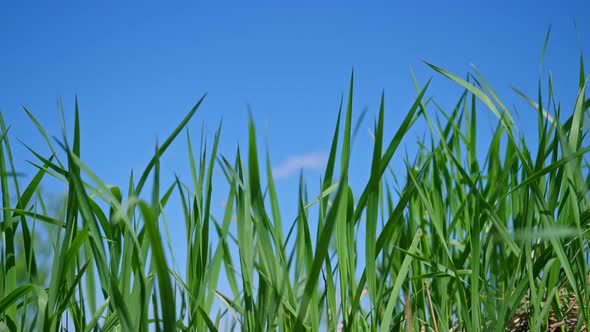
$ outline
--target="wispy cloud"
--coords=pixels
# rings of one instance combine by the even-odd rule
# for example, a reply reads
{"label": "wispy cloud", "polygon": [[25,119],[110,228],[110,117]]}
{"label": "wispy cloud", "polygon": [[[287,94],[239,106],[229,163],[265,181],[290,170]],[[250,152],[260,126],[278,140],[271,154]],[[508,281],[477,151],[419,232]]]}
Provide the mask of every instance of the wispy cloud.
{"label": "wispy cloud", "polygon": [[272,171],[274,176],[277,178],[286,178],[298,172],[302,169],[320,169],[324,167],[327,161],[325,154],[319,153],[308,153],[300,155],[293,155],[289,157],[286,161],[274,167]]}

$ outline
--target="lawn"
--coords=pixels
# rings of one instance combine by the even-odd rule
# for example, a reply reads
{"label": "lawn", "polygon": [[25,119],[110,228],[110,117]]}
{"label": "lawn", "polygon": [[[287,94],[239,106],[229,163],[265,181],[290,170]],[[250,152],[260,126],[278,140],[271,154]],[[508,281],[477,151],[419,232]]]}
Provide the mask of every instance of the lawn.
{"label": "lawn", "polygon": [[[315,197],[308,197],[308,182],[300,180],[297,217],[282,218],[269,155],[263,153],[256,139],[255,123],[249,121],[249,143],[228,157],[217,153],[223,129],[220,125],[213,142],[196,145],[185,132],[187,123],[200,112],[207,112],[207,99],[204,95],[167,139],[154,147],[154,154],[141,173],[130,175],[128,184],[108,185],[84,164],[84,148],[80,143],[80,112],[76,101],[73,129],[54,141],[31,112],[25,110],[51,153],[30,152],[31,167],[37,172],[24,182],[12,158],[9,126],[0,117],[0,167],[2,203],[0,262],[0,330],[151,331],[322,331],[506,331],[556,331],[585,330],[590,320],[590,308],[588,283],[590,207],[588,162],[588,79],[581,56],[579,72],[571,76],[579,82],[573,109],[564,109],[553,92],[551,77],[539,79],[539,94],[529,97],[515,88],[514,93],[529,105],[525,112],[537,112],[537,137],[522,136],[514,115],[475,68],[465,79],[427,62],[432,72],[463,88],[453,108],[443,109],[429,93],[429,81],[416,87],[416,99],[393,133],[385,132],[385,95],[371,130],[374,139],[372,159],[365,162],[371,176],[361,189],[349,186],[350,175],[354,75],[334,122],[330,153]],[[190,178],[161,183],[160,163],[171,143],[187,138]],[[174,265],[165,211],[174,195],[178,200],[186,231],[179,240],[186,242],[186,260],[180,271]],[[65,183],[68,189],[57,214],[50,210],[40,187],[49,177]],[[212,214],[213,171],[223,173],[228,188],[224,214]],[[430,128],[412,155],[403,151],[401,142],[417,122]],[[481,151],[478,123],[489,111],[496,118],[488,150]],[[402,163],[404,172],[393,171],[392,163]],[[221,278],[229,287],[220,288]]]}

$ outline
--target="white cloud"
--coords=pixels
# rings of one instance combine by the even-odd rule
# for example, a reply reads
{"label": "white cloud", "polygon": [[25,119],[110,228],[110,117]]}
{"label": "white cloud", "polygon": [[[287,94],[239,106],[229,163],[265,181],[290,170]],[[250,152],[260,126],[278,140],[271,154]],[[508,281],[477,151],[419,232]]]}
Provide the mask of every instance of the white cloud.
{"label": "white cloud", "polygon": [[308,154],[297,155],[293,155],[288,158],[287,161],[280,164],[274,167],[272,171],[274,176],[277,178],[286,178],[298,172],[302,169],[321,169],[325,166],[327,159],[325,155],[320,153],[306,153]]}

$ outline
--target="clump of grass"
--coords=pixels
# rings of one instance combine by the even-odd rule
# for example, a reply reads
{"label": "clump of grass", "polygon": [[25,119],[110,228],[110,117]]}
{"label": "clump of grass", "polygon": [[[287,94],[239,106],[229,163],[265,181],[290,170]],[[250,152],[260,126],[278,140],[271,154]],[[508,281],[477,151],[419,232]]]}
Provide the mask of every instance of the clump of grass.
{"label": "clump of grass", "polygon": [[[417,97],[392,137],[385,137],[385,95],[373,129],[374,143],[368,182],[356,193],[349,184],[354,80],[351,76],[348,98],[338,113],[328,161],[315,198],[310,199],[305,182],[300,180],[297,217],[292,223],[283,223],[268,155],[261,166],[254,125],[250,120],[248,148],[230,158],[217,154],[221,125],[208,152],[204,141],[197,156],[187,132],[190,181],[179,178],[164,186],[160,180],[160,159],[203,103],[204,95],[165,141],[154,149],[154,155],[138,179],[132,172],[126,189],[104,184],[83,162],[77,101],[73,134],[54,145],[32,113],[24,109],[47,143],[50,152],[47,156],[31,149],[36,173],[26,185],[19,183],[12,158],[7,126],[0,116],[0,187],[2,191],[2,243],[0,259],[0,327],[10,330],[144,331],[207,330],[279,331],[482,330],[502,331],[522,320],[520,328],[538,331],[555,327],[555,323],[567,320],[570,328],[582,329],[590,322],[587,273],[590,219],[587,129],[584,125],[590,103],[585,93],[588,80],[581,57],[578,90],[573,110],[564,112],[554,96],[550,77],[548,95],[539,94],[534,100],[515,90],[537,112],[538,134],[536,145],[519,136],[516,121],[478,70],[465,80],[430,63],[426,65],[464,89],[454,107],[446,111],[426,96],[430,81],[417,90]],[[171,246],[165,239],[165,208],[180,208],[185,222],[186,263],[183,272],[173,269]],[[56,178],[68,186],[61,216],[49,213],[39,186],[46,177]],[[51,270],[46,283],[40,277],[35,225],[42,223],[51,231],[52,255]],[[413,158],[399,156],[398,148],[416,122],[426,123],[430,131]],[[215,217],[211,211],[214,169],[221,170],[229,186],[224,213]],[[498,118],[484,159],[478,148],[478,114],[490,111]],[[394,156],[405,164],[405,174],[392,170]],[[180,207],[168,207],[172,194],[180,197]],[[562,309],[572,303],[576,305],[575,318]],[[229,291],[218,289],[222,275],[227,281]],[[310,215],[310,206],[318,206],[316,215]],[[26,262],[18,274],[16,262]],[[146,183],[151,176],[151,189],[146,193]]]}

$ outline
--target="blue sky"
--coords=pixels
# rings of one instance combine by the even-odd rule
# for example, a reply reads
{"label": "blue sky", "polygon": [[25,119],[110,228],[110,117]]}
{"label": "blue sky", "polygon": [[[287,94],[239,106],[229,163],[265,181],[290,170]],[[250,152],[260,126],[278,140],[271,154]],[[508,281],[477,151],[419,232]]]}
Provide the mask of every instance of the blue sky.
{"label": "blue sky", "polygon": [[[552,24],[551,38],[542,73],[552,72],[556,92],[565,107],[572,104],[576,93],[580,50],[589,55],[590,26],[588,5],[583,1],[497,1],[489,3],[428,1],[393,5],[388,2],[302,2],[285,4],[271,1],[258,3],[180,4],[163,8],[155,4],[76,3],[36,6],[3,2],[0,8],[0,110],[10,128],[16,166],[29,177],[35,170],[24,162],[35,158],[16,140],[20,139],[47,156],[48,150],[20,105],[29,108],[52,135],[61,136],[57,99],[62,97],[70,129],[75,95],[79,97],[82,131],[82,158],[105,182],[126,187],[130,170],[141,171],[153,153],[156,140],[162,141],[204,93],[209,94],[189,127],[196,144],[205,124],[209,139],[223,118],[220,152],[233,159],[237,143],[246,148],[248,105],[252,109],[262,147],[268,141],[285,219],[294,218],[299,166],[304,166],[311,196],[315,193],[334,127],[341,96],[347,92],[351,70],[355,71],[355,116],[367,107],[368,112],[354,145],[351,175],[353,184],[360,185],[368,175],[372,142],[368,132],[375,118],[382,90],[386,97],[386,139],[390,139],[416,96],[410,73],[412,67],[421,85],[434,76],[428,96],[433,96],[444,106],[452,106],[462,91],[420,62],[421,58],[464,77],[472,64],[480,69],[508,106],[519,109],[518,125],[526,132],[536,115],[510,91],[512,84],[534,97],[540,72],[539,60],[547,27]],[[162,171],[165,183],[176,173],[190,183],[184,133],[164,157]],[[214,195],[218,210],[226,193],[215,188]],[[415,140],[411,137],[405,146],[411,154]],[[182,232],[182,223],[176,223],[171,232]],[[482,108],[482,119],[493,118]],[[415,128],[417,134],[427,130],[422,125]],[[59,192],[62,187],[44,189]],[[576,20],[580,37],[573,26]]]}

